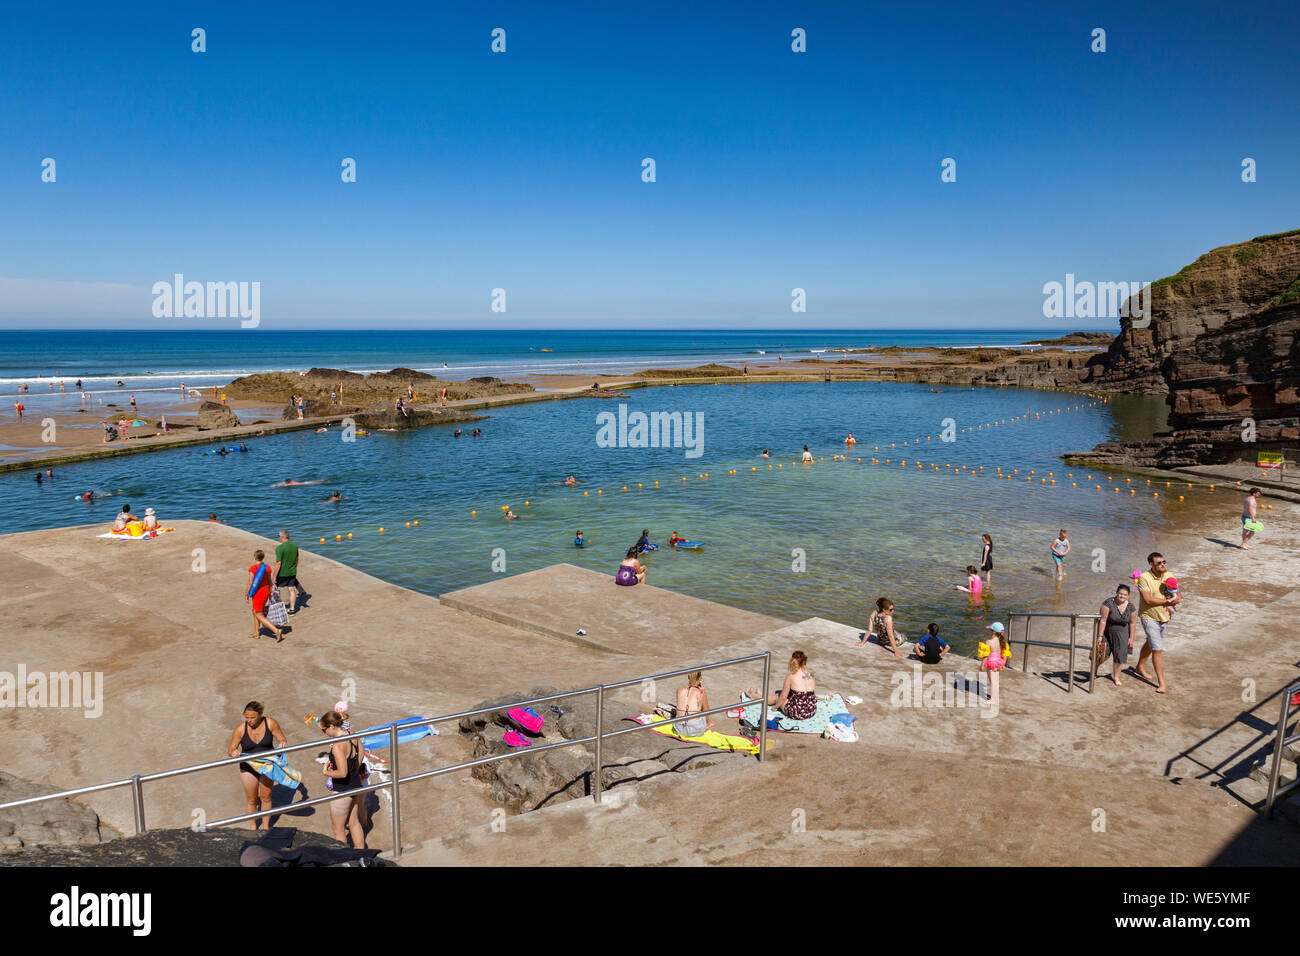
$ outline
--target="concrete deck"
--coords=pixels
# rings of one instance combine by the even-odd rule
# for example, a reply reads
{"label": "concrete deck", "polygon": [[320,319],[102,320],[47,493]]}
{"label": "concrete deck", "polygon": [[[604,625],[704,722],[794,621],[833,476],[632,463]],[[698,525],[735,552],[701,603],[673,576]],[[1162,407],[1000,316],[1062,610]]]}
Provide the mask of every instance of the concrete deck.
{"label": "concrete deck", "polygon": [[[1300,675],[1291,634],[1300,594],[1293,591],[1300,508],[1271,518],[1272,551],[1231,552],[1210,537],[1191,535],[1163,546],[1195,596],[1171,630],[1168,697],[1129,677],[1121,689],[1099,680],[1096,695],[1062,690],[1061,665],[1036,651],[1035,674],[1004,673],[1001,711],[990,719],[977,707],[900,707],[891,697],[920,664],[896,660],[874,645],[855,649],[856,630],[816,618],[794,624],[649,587],[617,588],[609,576],[561,565],[432,598],[390,585],[303,549],[300,572],[314,594],[282,644],[252,640],[243,589],[252,550],[272,543],[224,525],[177,521],[175,533],[141,543],[96,539],[100,525],[0,537],[0,573],[9,586],[1,598],[0,670],[104,672],[103,717],[50,708],[13,710],[0,741],[0,768],[65,789],[222,757],[245,700],[261,699],[293,743],[320,739],[302,715],[327,711],[346,685],[355,686],[354,726],[459,711],[490,697],[542,684],[578,688],[771,649],[777,681],[792,647],[807,651],[821,691],[858,695],[858,745],[774,734],[767,764],[733,755],[718,766],[615,787],[601,809],[582,799],[508,819],[504,834],[496,832],[484,787],[464,771],[403,788],[405,863],[972,863],[1128,864],[1285,863],[1300,859],[1300,830],[1283,821],[1263,822],[1249,806],[1263,794],[1244,774],[1266,747],[1281,686]],[[150,827],[187,826],[200,808],[208,820],[243,812],[243,795],[233,767],[146,786]],[[403,775],[467,759],[468,744],[451,730],[403,749]],[[710,672],[706,680],[715,707],[759,682],[759,665]],[[109,826],[131,833],[130,799],[124,791],[85,798]],[[634,693],[610,700],[608,722],[645,708]],[[974,667],[958,659],[933,668],[947,685]],[[311,796],[323,793],[317,764],[300,756]],[[328,833],[327,813],[283,820]],[[388,848],[386,800],[370,845]],[[1253,591],[1233,595],[1233,577],[1252,582]],[[1253,699],[1243,700],[1243,681],[1253,682]]]}

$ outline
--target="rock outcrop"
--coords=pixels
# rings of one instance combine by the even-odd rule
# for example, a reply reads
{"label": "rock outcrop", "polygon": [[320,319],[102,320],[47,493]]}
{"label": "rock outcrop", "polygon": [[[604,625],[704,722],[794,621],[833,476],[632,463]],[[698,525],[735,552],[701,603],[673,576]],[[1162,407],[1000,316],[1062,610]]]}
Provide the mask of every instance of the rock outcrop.
{"label": "rock outcrop", "polygon": [[204,401],[196,413],[196,427],[200,430],[206,430],[236,427],[241,424],[237,414],[227,406],[216,402]]}
{"label": "rock outcrop", "polygon": [[[590,743],[538,752],[474,767],[471,775],[489,786],[489,797],[513,814],[591,794],[594,755]],[[673,772],[710,766],[728,759],[736,760],[745,758],[647,731],[607,739],[604,744],[602,786],[607,789],[621,782]],[[474,759],[512,751],[502,738],[506,730],[520,730],[505,712],[513,702],[559,693],[555,688],[536,687],[528,691],[477,703],[473,709],[500,706],[501,710],[462,719],[458,729],[472,740]],[[541,735],[531,736],[535,746],[591,737],[596,731],[594,697],[586,696],[558,700],[559,714],[547,706],[536,708],[545,720]],[[613,729],[607,715],[605,731]]]}
{"label": "rock outcrop", "polygon": [[[100,830],[98,817],[93,811],[65,799],[45,801],[8,810],[0,821],[0,852],[8,853],[21,850],[26,847],[53,845],[72,846],[100,843],[103,838]],[[0,803],[24,799],[52,792],[57,789],[36,784],[0,770]]]}
{"label": "rock outcrop", "polygon": [[1099,362],[1093,384],[1102,389],[1167,394],[1170,431],[1148,442],[1107,444],[1071,460],[1128,463],[1164,467],[1223,462],[1251,457],[1259,450],[1296,449],[1300,427],[1300,229],[1214,249],[1174,275],[1152,284],[1150,326],[1138,328],[1130,318],[1123,319],[1121,333]]}

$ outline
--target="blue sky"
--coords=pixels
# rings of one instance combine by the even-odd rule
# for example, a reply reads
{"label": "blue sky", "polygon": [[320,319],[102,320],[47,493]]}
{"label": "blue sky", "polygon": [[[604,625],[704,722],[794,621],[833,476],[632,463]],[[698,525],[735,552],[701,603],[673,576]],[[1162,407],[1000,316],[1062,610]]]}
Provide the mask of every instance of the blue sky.
{"label": "blue sky", "polygon": [[[1174,272],[1211,247],[1300,226],[1300,83],[1293,53],[1300,17],[1294,2],[1239,5],[1008,3],[984,14],[968,6],[762,3],[488,4],[252,4],[11,5],[0,26],[0,327],[179,325],[152,319],[150,286],[181,271],[189,280],[261,282],[262,327],[887,327],[1044,327],[1042,284],[1052,280],[1149,281]],[[807,289],[808,314],[790,312],[791,288]],[[342,158],[356,158],[357,183],[340,182]],[[207,53],[191,52],[191,28],[207,30]],[[1257,160],[1258,182],[1241,182],[1242,157]],[[506,289],[507,313],[490,312],[491,289]],[[506,29],[507,53],[490,52],[492,28]],[[1107,53],[1090,51],[1092,28],[1106,29]],[[944,157],[957,160],[957,182],[939,181]],[[657,182],[641,182],[642,157],[656,159]],[[793,28],[807,30],[807,53],[790,51]],[[57,160],[57,183],[41,182],[43,158]],[[198,319],[192,327],[233,327],[231,320]],[[1073,328],[1113,323],[1062,320]]]}

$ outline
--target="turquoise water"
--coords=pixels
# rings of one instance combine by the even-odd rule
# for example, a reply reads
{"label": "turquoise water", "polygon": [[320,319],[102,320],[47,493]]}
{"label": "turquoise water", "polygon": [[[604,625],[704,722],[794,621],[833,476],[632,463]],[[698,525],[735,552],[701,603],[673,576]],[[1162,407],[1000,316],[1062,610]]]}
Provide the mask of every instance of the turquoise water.
{"label": "turquoise water", "polygon": [[[563,561],[611,574],[644,526],[658,542],[675,532],[706,543],[703,551],[649,554],[650,583],[792,620],[817,615],[864,627],[873,600],[884,594],[897,603],[899,628],[912,637],[934,620],[957,646],[970,646],[985,623],[1012,608],[1066,602],[1082,586],[1125,578],[1171,521],[1166,500],[1096,491],[1059,462],[1057,455],[1133,432],[1158,403],[1129,401],[1121,412],[1107,403],[1014,423],[1013,416],[1089,403],[1082,395],[1006,389],[944,390],[890,382],[672,387],[635,390],[624,400],[630,410],[701,413],[705,424],[702,457],[688,460],[681,448],[601,448],[596,443],[598,413],[617,410],[619,400],[583,399],[500,409],[481,424],[484,436],[454,438],[450,427],[371,435],[344,444],[339,432],[282,434],[250,440],[250,453],[219,458],[188,448],[59,467],[55,483],[37,486],[26,471],[0,478],[0,532],[110,520],[122,502],[156,508],[162,519],[205,518],[212,510],[231,524],[268,537],[286,526],[303,546],[398,584],[435,595],[493,579],[494,549],[503,549],[508,575]],[[979,606],[954,590],[967,563],[978,563],[981,531],[995,539],[993,587]],[[1059,527],[1067,527],[1074,548],[1065,593],[1058,596],[1048,573],[1047,548]],[[850,430],[859,440],[850,462],[833,462]],[[1107,551],[1108,574],[1090,573],[1094,547]],[[116,495],[87,505],[71,498],[89,488]],[[805,442],[823,462],[793,466]],[[323,484],[293,488],[269,487],[288,476]],[[956,442],[938,440],[946,417],[955,420]],[[807,571],[793,572],[793,549],[803,549]],[[898,465],[913,460],[918,437],[925,470]],[[995,467],[1022,471],[1013,482],[995,478]],[[321,501],[336,487],[347,497],[340,505]],[[580,527],[590,542],[583,551],[571,544]],[[559,484],[570,472],[584,483],[572,489]],[[957,465],[986,469],[982,474],[954,474]],[[509,504],[521,518],[504,521],[500,507]],[[301,572],[311,588],[310,556]],[[1004,425],[961,432],[1000,419]],[[1038,483],[1053,471],[1057,486]]]}

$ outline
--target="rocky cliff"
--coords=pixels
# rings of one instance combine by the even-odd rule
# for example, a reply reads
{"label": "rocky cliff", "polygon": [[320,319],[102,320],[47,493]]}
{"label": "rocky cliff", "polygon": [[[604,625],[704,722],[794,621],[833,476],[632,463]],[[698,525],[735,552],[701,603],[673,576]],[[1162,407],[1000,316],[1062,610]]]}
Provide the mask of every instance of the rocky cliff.
{"label": "rocky cliff", "polygon": [[1165,393],[1170,407],[1170,432],[1147,442],[1103,445],[1076,460],[1111,461],[1166,467],[1249,458],[1257,451],[1296,447],[1300,432],[1300,238],[1300,229],[1213,249],[1175,274],[1152,284],[1150,326],[1138,328],[1130,318],[1121,319],[1121,333],[1105,354],[1097,359],[1089,385],[1127,392]]}

